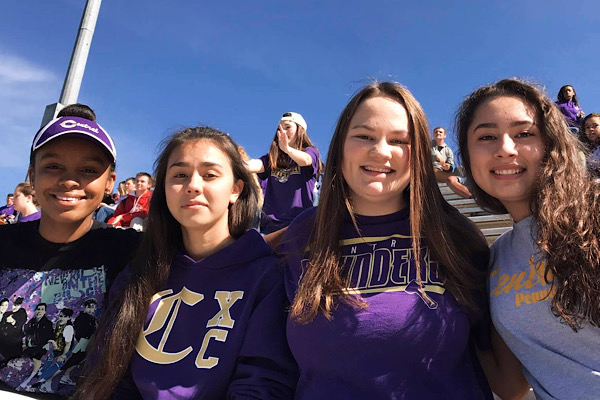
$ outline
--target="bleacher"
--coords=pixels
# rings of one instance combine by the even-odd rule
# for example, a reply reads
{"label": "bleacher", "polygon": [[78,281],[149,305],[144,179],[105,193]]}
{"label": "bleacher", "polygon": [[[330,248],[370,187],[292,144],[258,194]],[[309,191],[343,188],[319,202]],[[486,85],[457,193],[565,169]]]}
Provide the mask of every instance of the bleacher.
{"label": "bleacher", "polygon": [[444,183],[439,183],[438,185],[442,194],[449,204],[453,206],[472,221],[480,228],[487,240],[488,244],[492,244],[500,235],[508,230],[512,227],[512,220],[508,214],[498,215],[494,215],[487,212],[477,205],[473,199],[465,199],[456,194]]}

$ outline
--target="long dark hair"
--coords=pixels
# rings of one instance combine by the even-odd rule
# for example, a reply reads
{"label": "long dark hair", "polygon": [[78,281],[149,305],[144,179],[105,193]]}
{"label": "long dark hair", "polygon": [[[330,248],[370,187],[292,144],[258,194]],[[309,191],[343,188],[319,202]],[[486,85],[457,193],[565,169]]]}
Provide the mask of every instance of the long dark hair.
{"label": "long dark hair", "polygon": [[573,96],[571,100],[576,106],[580,106],[579,105],[576,93],[574,87],[571,85],[567,84],[562,86],[559,91],[557,97],[558,102],[563,103],[567,102],[568,100],[566,97],[566,88],[571,87],[573,91]]}
{"label": "long dark hair", "polygon": [[112,300],[105,314],[98,330],[94,348],[98,353],[98,359],[94,360],[87,378],[76,394],[82,399],[107,399],[125,372],[132,356],[150,304],[151,297],[164,288],[170,272],[170,267],[176,250],[183,245],[181,227],[167,207],[165,191],[165,181],[169,158],[172,152],[183,144],[199,140],[209,140],[229,158],[235,180],[241,180],[244,184],[243,189],[236,202],[229,205],[228,224],[231,237],[238,238],[249,229],[257,212],[257,193],[250,174],[241,159],[237,144],[226,134],[212,128],[203,126],[184,130],[163,141],[161,153],[155,163],[156,186],[151,201],[146,230],[141,244],[130,266],[130,275],[122,295]]}
{"label": "long dark hair", "polygon": [[[447,287],[459,303],[473,310],[478,310],[471,291],[484,288],[484,276],[473,267],[471,257],[476,252],[487,254],[487,243],[477,228],[445,201],[440,192],[435,178],[431,161],[431,144],[426,117],[419,103],[407,89],[394,82],[372,83],[359,91],[346,106],[340,116],[328,152],[319,206],[309,242],[310,254],[308,265],[298,289],[291,311],[291,317],[301,323],[308,323],[320,312],[330,319],[336,297],[348,304],[365,307],[363,299],[343,294],[344,270],[339,245],[344,221],[350,216],[354,221],[354,215],[349,198],[349,191],[341,170],[344,144],[351,119],[362,102],[373,97],[386,97],[401,104],[406,110],[409,122],[409,132],[411,139],[410,174],[410,184],[403,194],[409,201],[413,254],[420,254],[421,236],[425,239],[433,254],[442,265],[440,273],[445,277]],[[424,297],[429,298],[422,286],[421,273],[417,256],[417,280]]]}
{"label": "long dark hair", "polygon": [[[268,155],[269,155],[269,161],[271,170],[289,168],[293,162],[289,156],[279,149],[278,138],[276,129],[274,137],[271,143]],[[293,122],[297,126],[297,130],[295,142],[295,148],[303,151],[308,147],[314,147],[305,129],[297,123]],[[319,166],[317,175],[320,174],[322,168],[322,164],[319,160]],[[282,117],[290,116],[292,113],[285,113]]]}
{"label": "long dark hair", "polygon": [[540,88],[517,79],[505,79],[478,89],[464,99],[456,114],[456,129],[459,147],[470,190],[476,200],[484,209],[497,214],[503,214],[507,211],[500,201],[484,191],[474,182],[467,142],[468,129],[479,106],[489,99],[502,96],[518,98],[534,109],[536,124],[542,133],[545,147],[545,154],[542,161],[535,191],[531,198],[530,207],[538,228],[537,242],[547,259],[545,275],[547,281],[551,281],[555,292],[551,305],[553,312],[576,331],[586,319],[598,326],[600,322],[600,226],[600,189],[589,177],[581,157],[582,145],[569,131],[564,118],[559,110]]}

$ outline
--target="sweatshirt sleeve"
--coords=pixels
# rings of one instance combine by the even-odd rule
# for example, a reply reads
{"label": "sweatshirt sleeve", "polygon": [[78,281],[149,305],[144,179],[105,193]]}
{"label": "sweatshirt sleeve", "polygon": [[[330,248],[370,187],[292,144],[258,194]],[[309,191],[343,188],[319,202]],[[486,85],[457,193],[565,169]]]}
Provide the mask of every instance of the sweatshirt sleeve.
{"label": "sweatshirt sleeve", "polygon": [[295,387],[298,379],[298,373],[297,366],[287,344],[286,334],[287,304],[281,274],[277,270],[278,281],[257,304],[248,323],[244,339],[238,355],[237,365],[228,389],[227,399],[293,399]]}

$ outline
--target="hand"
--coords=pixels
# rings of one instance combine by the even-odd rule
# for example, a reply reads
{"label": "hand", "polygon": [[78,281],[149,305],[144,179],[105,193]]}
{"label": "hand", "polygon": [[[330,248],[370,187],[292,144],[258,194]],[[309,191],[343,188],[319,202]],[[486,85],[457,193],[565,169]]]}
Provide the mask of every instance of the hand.
{"label": "hand", "polygon": [[445,163],[445,159],[442,155],[438,153],[436,156],[438,161],[442,164]]}
{"label": "hand", "polygon": [[123,214],[122,214],[116,217],[115,218],[111,223],[113,226],[119,225],[117,224],[122,220],[123,216]]}
{"label": "hand", "polygon": [[56,362],[61,362],[65,361],[67,357],[66,358],[66,354],[65,356],[64,354],[56,358]]}
{"label": "hand", "polygon": [[277,130],[278,144],[280,149],[287,154],[288,153],[290,148],[289,144],[289,140],[286,133],[283,129],[281,125],[279,125]]}
{"label": "hand", "polygon": [[12,315],[7,317],[6,322],[7,322],[14,326],[16,324],[16,320],[12,317]]}
{"label": "hand", "polygon": [[585,115],[584,111],[582,109],[577,115],[581,118],[583,118]]}

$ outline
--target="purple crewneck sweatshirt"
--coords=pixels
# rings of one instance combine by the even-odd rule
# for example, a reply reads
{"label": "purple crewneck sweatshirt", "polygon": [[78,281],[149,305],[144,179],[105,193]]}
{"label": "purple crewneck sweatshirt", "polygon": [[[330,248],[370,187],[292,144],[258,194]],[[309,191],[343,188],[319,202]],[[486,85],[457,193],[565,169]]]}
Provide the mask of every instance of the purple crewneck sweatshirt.
{"label": "purple crewneck sweatshirt", "polygon": [[[287,302],[283,285],[282,273],[269,247],[256,230],[250,230],[232,244],[197,263],[185,254],[178,254],[174,260],[166,287],[154,296],[130,366],[134,382],[142,396],[151,399],[292,399],[297,379],[297,368],[286,341],[285,328]],[[131,398],[119,388],[118,398]]]}
{"label": "purple crewneck sweatshirt", "polygon": [[261,221],[261,227],[265,227],[270,230],[280,229],[286,226],[299,214],[306,209],[313,206],[313,192],[317,179],[317,174],[319,167],[319,152],[314,146],[302,150],[311,156],[311,165],[302,167],[293,162],[290,168],[284,169],[271,170],[268,154],[261,157],[265,171],[257,175],[260,179],[266,181],[266,187],[264,191],[263,217]]}
{"label": "purple crewneck sweatshirt", "polygon": [[[448,290],[439,274],[439,265],[431,256],[426,243],[422,242],[421,273],[425,291],[434,302],[428,305],[418,291],[412,248],[408,209],[390,215],[370,217],[356,216],[362,234],[360,238],[349,220],[345,225],[340,245],[347,274],[346,286],[349,293],[360,293],[369,308],[361,309],[338,302],[331,320],[327,320],[321,313],[310,323],[304,325],[288,320],[288,341],[301,373],[295,400],[353,399],[385,400],[394,399],[450,399],[463,400],[492,399],[492,395],[474,352],[475,343],[482,348],[489,348],[489,315],[475,316],[459,305]],[[292,302],[309,254],[303,254],[314,217],[315,208],[301,214],[290,226],[282,242],[282,253],[286,255],[285,282],[288,297]],[[487,297],[483,287],[478,297],[486,308]],[[477,260],[479,268],[485,268],[487,259]]]}

